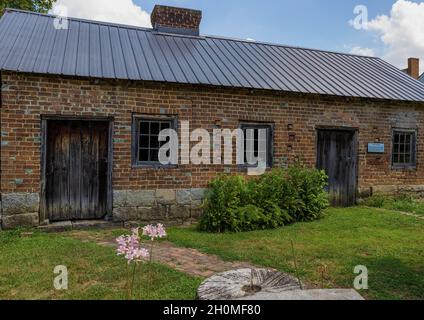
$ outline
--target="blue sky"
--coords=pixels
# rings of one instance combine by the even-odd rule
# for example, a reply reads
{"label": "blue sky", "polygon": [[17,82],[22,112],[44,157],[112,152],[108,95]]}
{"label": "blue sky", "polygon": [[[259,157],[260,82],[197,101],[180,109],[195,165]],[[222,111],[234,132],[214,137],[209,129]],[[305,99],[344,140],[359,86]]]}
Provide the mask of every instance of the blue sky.
{"label": "blue sky", "polygon": [[[195,8],[203,11],[202,33],[212,35],[221,35],[240,38],[252,38],[258,41],[262,41],[339,51],[348,51],[350,46],[374,47],[378,42],[375,36],[356,30],[349,25],[348,21],[354,18],[353,10],[356,5],[363,4],[368,7],[370,19],[379,14],[388,14],[395,0],[308,0],[225,0],[161,0],[160,4]],[[137,0],[136,3],[150,13],[158,0]]]}

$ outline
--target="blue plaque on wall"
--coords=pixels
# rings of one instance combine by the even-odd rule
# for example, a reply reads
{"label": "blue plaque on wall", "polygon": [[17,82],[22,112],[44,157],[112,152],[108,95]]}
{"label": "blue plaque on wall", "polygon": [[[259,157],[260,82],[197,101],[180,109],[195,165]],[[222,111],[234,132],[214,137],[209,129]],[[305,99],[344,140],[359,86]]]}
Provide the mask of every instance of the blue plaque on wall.
{"label": "blue plaque on wall", "polygon": [[368,146],[368,153],[383,154],[385,151],[385,144],[383,143],[369,143]]}

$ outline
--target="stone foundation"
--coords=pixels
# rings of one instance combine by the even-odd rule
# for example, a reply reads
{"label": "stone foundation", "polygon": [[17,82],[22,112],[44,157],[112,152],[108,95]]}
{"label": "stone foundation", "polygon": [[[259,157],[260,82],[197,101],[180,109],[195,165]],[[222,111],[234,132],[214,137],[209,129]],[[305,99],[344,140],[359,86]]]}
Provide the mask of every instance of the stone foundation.
{"label": "stone foundation", "polygon": [[1,195],[0,210],[1,227],[4,229],[12,229],[18,227],[34,227],[39,225],[39,194],[35,193],[6,193]]}
{"label": "stone foundation", "polygon": [[[194,223],[200,217],[201,211],[201,206],[204,196],[205,189],[183,189],[179,190],[167,189],[161,189],[157,190],[137,191],[115,191],[113,195],[113,215],[109,219],[115,222],[122,222],[127,226],[142,224],[162,222],[167,225],[178,225]],[[11,229],[19,227],[36,227],[40,225],[39,217],[40,201],[39,194],[33,193],[9,193],[1,195],[0,208],[0,227],[3,229]]]}
{"label": "stone foundation", "polygon": [[123,222],[128,226],[140,224],[157,223],[161,222],[167,225],[179,225],[193,223],[199,219],[201,212],[201,206],[204,196],[205,189],[159,189],[157,190],[133,191],[114,191],[114,198],[113,221],[118,222]]}
{"label": "stone foundation", "polygon": [[403,194],[410,194],[416,196],[420,198],[424,198],[424,185],[382,185],[378,186],[362,188],[359,188],[359,198],[367,198],[374,195],[380,195],[393,196]]}

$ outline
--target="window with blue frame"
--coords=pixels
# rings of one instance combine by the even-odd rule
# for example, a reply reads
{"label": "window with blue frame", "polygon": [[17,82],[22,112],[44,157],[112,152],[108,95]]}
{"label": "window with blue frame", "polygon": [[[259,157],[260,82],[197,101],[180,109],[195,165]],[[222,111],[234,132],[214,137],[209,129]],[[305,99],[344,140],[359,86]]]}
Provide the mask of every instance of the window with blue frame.
{"label": "window with blue frame", "polygon": [[402,130],[394,129],[393,132],[393,140],[392,159],[392,163],[393,167],[401,168],[406,167],[416,167],[416,130]]}
{"label": "window with blue frame", "polygon": [[161,147],[169,141],[159,141],[159,135],[162,130],[169,129],[175,129],[176,125],[176,121],[175,118],[171,118],[163,117],[155,118],[135,116],[133,122],[133,165],[160,165],[159,158],[159,151]]}

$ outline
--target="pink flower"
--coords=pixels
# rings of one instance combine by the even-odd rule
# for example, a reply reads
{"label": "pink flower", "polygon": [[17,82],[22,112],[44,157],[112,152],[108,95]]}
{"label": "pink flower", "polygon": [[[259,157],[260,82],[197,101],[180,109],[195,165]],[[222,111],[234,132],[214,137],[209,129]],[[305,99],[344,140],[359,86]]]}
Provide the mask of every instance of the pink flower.
{"label": "pink flower", "polygon": [[132,232],[133,232],[131,236],[121,236],[116,239],[118,244],[117,253],[118,256],[124,256],[127,260],[129,265],[132,261],[137,262],[141,262],[143,258],[148,258],[149,254],[148,250],[140,247],[140,239],[138,233],[138,229],[133,229]]}
{"label": "pink flower", "polygon": [[167,236],[167,234],[164,226],[162,225],[164,224],[157,224],[157,226],[152,225],[148,225],[143,228],[143,235],[146,236],[150,237],[152,241],[156,239],[157,238],[162,238]]}
{"label": "pink flower", "polygon": [[134,258],[136,261],[140,261],[144,258],[145,259],[149,257],[149,251],[147,249],[143,248],[139,248],[134,251]]}
{"label": "pink flower", "polygon": [[146,236],[153,237],[155,233],[155,227],[152,225],[148,225],[144,227],[143,228],[143,235]]}
{"label": "pink flower", "polygon": [[158,224],[157,227],[157,234],[159,238],[162,238],[167,236],[167,234],[164,226],[162,225],[164,224]]}

